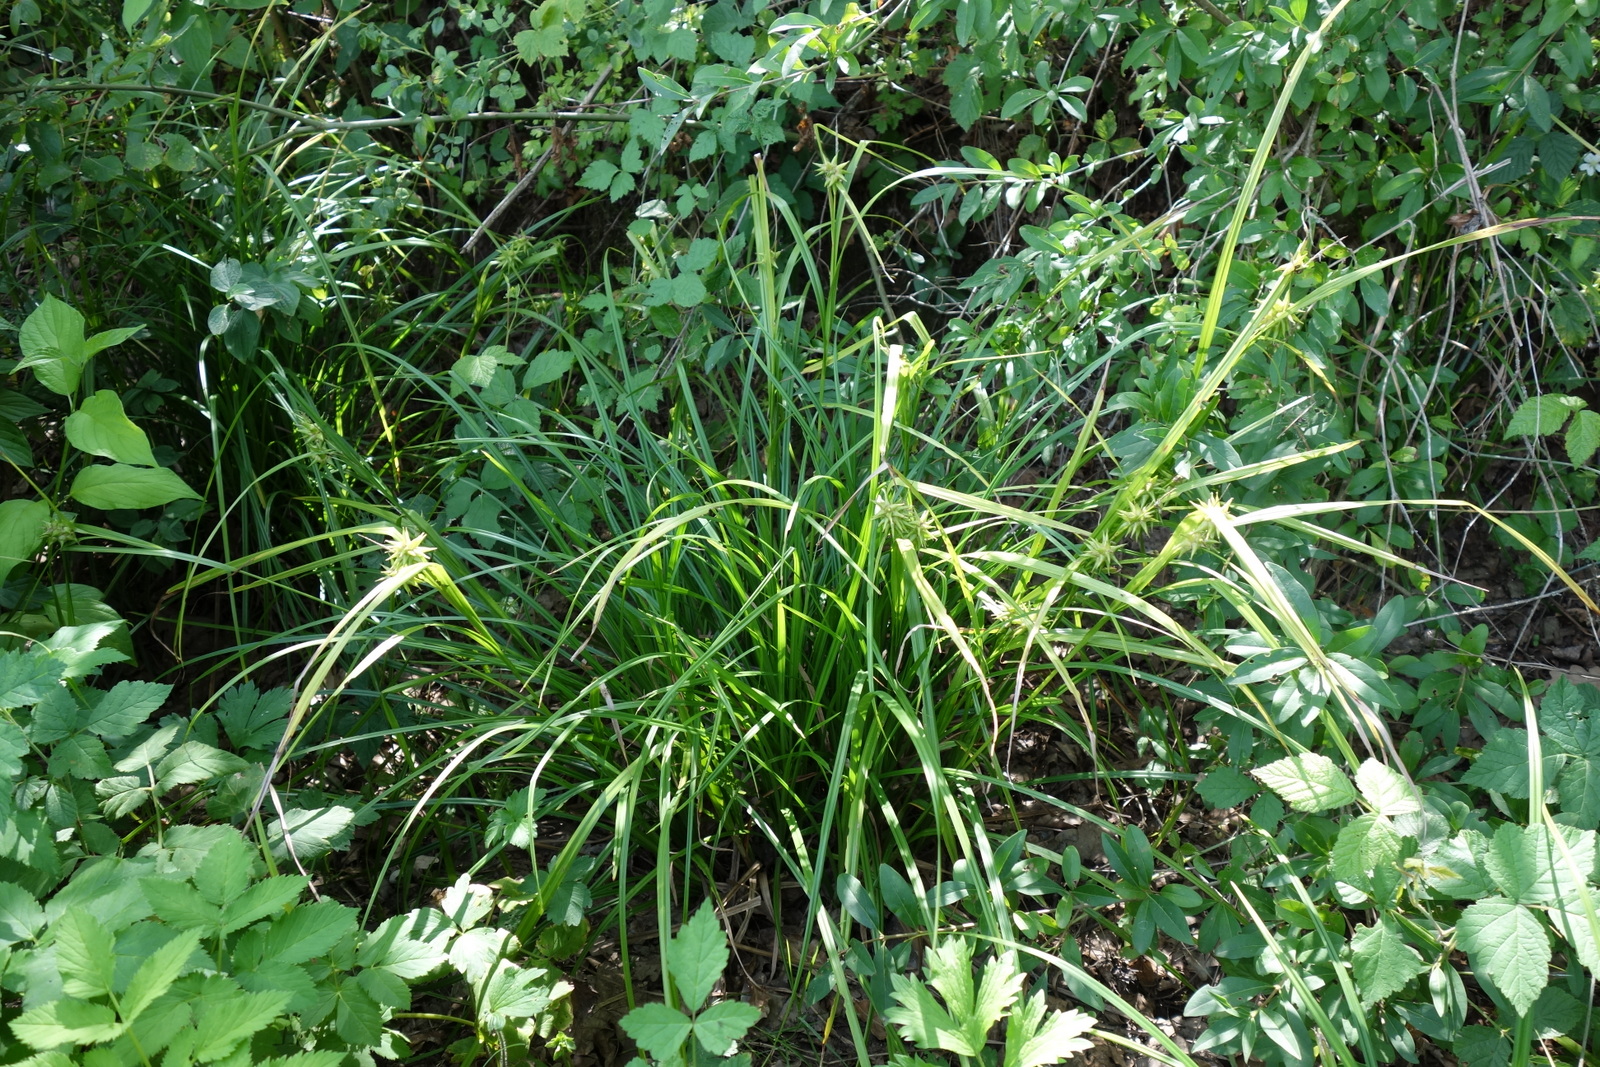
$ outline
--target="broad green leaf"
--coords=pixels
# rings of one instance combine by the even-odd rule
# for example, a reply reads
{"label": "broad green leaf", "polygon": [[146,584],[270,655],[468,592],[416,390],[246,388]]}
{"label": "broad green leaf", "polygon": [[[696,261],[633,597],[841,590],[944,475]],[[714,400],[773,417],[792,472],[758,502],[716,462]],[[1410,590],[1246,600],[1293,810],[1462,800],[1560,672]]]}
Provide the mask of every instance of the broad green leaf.
{"label": "broad green leaf", "polygon": [[836,881],[836,891],[845,910],[858,923],[870,931],[877,931],[881,924],[876,903],[858,878],[847,872],[841,872]]}
{"label": "broad green leaf", "polygon": [[1423,874],[1430,887],[1453,899],[1476,900],[1494,893],[1493,881],[1483,868],[1482,858],[1489,848],[1488,838],[1475,831],[1462,831],[1441,844],[1421,860]]}
{"label": "broad green leaf", "polygon": [[206,852],[193,872],[194,883],[201,896],[210,903],[220,907],[235,899],[249,887],[252,868],[252,850],[238,834],[232,833],[222,837]]}
{"label": "broad green leaf", "polygon": [[27,653],[9,650],[0,653],[0,708],[9,709],[28,707],[38,703],[47,695],[60,689],[60,682],[65,665],[55,657],[32,652]]}
{"label": "broad green leaf", "polygon": [[42,544],[44,531],[51,514],[49,505],[39,500],[12,499],[0,503],[0,583],[4,582],[14,568],[33,559]]}
{"label": "broad green leaf", "polygon": [[695,1017],[694,1024],[694,1035],[706,1052],[715,1057],[726,1057],[733,1054],[737,1043],[761,1017],[761,1012],[753,1006],[740,1001],[728,1000],[714,1004]]}
{"label": "broad green leaf", "polygon": [[691,1033],[693,1025],[689,1017],[665,1004],[653,1003],[640,1006],[627,1013],[619,1022],[625,1033],[658,1062],[674,1062]]}
{"label": "broad green leaf", "polygon": [[1547,984],[1551,952],[1549,938],[1542,924],[1532,911],[1507,899],[1497,897],[1477,902],[1463,911],[1456,928],[1457,942],[1467,953],[1478,975],[1489,980],[1520,1013],[1526,1013]]}
{"label": "broad green leaf", "polygon": [[550,349],[542,352],[532,360],[523,378],[522,385],[524,389],[532,389],[557,381],[571,370],[577,358],[573,352],[557,349]]}
{"label": "broad green leaf", "polygon": [[356,980],[376,1004],[395,1010],[408,1010],[411,1005],[410,988],[406,982],[391,971],[375,968],[366,968],[355,975]]}
{"label": "broad green leaf", "polygon": [[1572,413],[1572,408],[1564,402],[1565,398],[1555,394],[1548,394],[1529,399],[1518,406],[1506,428],[1505,439],[1523,436],[1545,436],[1557,433]]}
{"label": "broad green leaf", "polygon": [[1235,768],[1223,765],[1212,770],[1199,781],[1196,788],[1207,807],[1213,810],[1224,810],[1239,806],[1258,792],[1259,787],[1247,776]]}
{"label": "broad green leaf", "polygon": [[52,928],[55,938],[57,963],[61,971],[63,991],[70,996],[85,998],[99,997],[111,993],[115,962],[114,943],[112,935],[100,921],[87,911],[72,911],[63,916]]}
{"label": "broad green leaf", "polygon": [[420,909],[409,914],[388,919],[367,935],[357,956],[358,966],[384,968],[404,979],[413,980],[423,977],[447,963],[446,948],[455,930],[443,914],[433,909]]}
{"label": "broad green leaf", "polygon": [[171,685],[124,680],[102,694],[91,697],[92,704],[80,715],[81,727],[107,740],[117,741],[131,734],[164,704],[173,689]]}
{"label": "broad green leaf", "polygon": [[81,469],[74,479],[68,494],[85,505],[105,510],[134,510],[164,505],[180,499],[200,499],[199,495],[189,488],[178,475],[164,467],[147,468],[118,464],[106,465],[98,464]]}
{"label": "broad green leaf", "polygon": [[274,819],[269,824],[268,829],[273,855],[280,860],[287,860],[291,846],[295,857],[304,862],[348,847],[355,827],[356,815],[351,809],[340,805],[312,810],[285,807],[282,819]]}
{"label": "broad green leaf", "polygon": [[705,901],[691,918],[680,927],[667,946],[666,961],[673,983],[684,1003],[692,1011],[698,1010],[707,1000],[715,983],[720,979],[728,963],[729,953],[724,932],[709,902]]}
{"label": "broad green leaf", "polygon": [[345,980],[336,987],[335,1030],[339,1037],[354,1046],[364,1048],[376,1045],[381,1038],[383,1018],[381,1009],[358,981]]}
{"label": "broad green leaf", "polygon": [[[1529,789],[1529,776],[1527,734],[1526,730],[1507,728],[1497,733],[1489,739],[1472,765],[1461,777],[1463,783],[1498,792],[1514,798],[1527,799]],[[1544,780],[1551,783],[1556,777],[1559,764],[1556,755],[1545,753]]]}
{"label": "broad green leaf", "polygon": [[194,1057],[201,1062],[219,1059],[231,1052],[240,1042],[268,1026],[281,1015],[290,997],[287,991],[247,992],[236,990],[206,997],[196,1003],[195,1024],[200,1038]]}
{"label": "broad green leaf", "polygon": [[244,770],[249,765],[242,758],[197,741],[187,741],[161,759],[156,767],[157,791],[163,793],[178,786],[207,781]]}
{"label": "broad green leaf", "polygon": [[1586,465],[1600,447],[1600,414],[1589,410],[1581,410],[1575,414],[1567,429],[1566,438],[1566,448],[1569,460],[1576,466]]}
{"label": "broad green leaf", "polygon": [[24,322],[19,333],[19,344],[24,356],[14,370],[32,368],[41,384],[60,395],[69,395],[77,389],[83,367],[90,355],[85,336],[85,320],[82,314],[50,294],[46,294],[39,305]]}
{"label": "broad green leaf", "polygon": [[[229,933],[264,918],[275,916],[299,899],[307,884],[306,878],[299,875],[280,875],[267,878],[251,886],[237,897],[224,903],[221,921],[223,933]],[[202,877],[197,872],[196,881]]]}
{"label": "broad green leaf", "polygon": [[[1548,914],[1555,929],[1575,951],[1579,960],[1590,974],[1600,974],[1600,930],[1590,921],[1589,914],[1581,899],[1575,899],[1566,903],[1564,907],[1552,909]],[[1590,887],[1590,906],[1595,909],[1597,920],[1600,920],[1600,890]]]}
{"label": "broad green leaf", "polygon": [[60,778],[69,777],[86,780],[98,780],[111,776],[112,766],[104,744],[101,740],[86,734],[75,734],[58,742],[51,751],[47,765],[51,777]]}
{"label": "broad green leaf", "polygon": [[1421,956],[1407,943],[1399,926],[1386,916],[1380,916],[1377,925],[1358,927],[1351,939],[1352,965],[1358,993],[1363,1006],[1367,1008],[1403,989],[1409,982],[1426,968]]}
{"label": "broad green leaf", "polygon": [[449,948],[448,955],[450,963],[470,981],[480,983],[517,951],[518,943],[514,933],[489,927],[478,927],[459,934]]}
{"label": "broad green leaf", "polygon": [[493,973],[482,1000],[482,1012],[510,1018],[532,1018],[546,1010],[552,1000],[569,993],[573,987],[558,979],[550,969],[539,967],[520,967],[504,962]]}
{"label": "broad green leaf", "polygon": [[35,465],[35,458],[27,436],[13,421],[0,417],[0,458],[20,468],[29,469]]}
{"label": "broad green leaf", "polygon": [[292,701],[291,691],[281,687],[262,692],[252,683],[246,682],[229,690],[219,701],[216,714],[234,748],[240,750],[273,748],[281,739]]}
{"label": "broad green leaf", "polygon": [[1368,806],[1382,815],[1391,816],[1413,813],[1421,810],[1420,794],[1415,786],[1403,776],[1387,765],[1374,759],[1366,759],[1358,769],[1355,776],[1355,784]]}
{"label": "broad green leaf", "polygon": [[1522,826],[1506,822],[1498,828],[1484,857],[1484,866],[1504,894],[1518,903],[1563,904],[1576,898],[1577,888],[1594,875],[1597,856],[1597,842],[1595,831],[1560,826],[1565,842],[1564,850],[1544,825]]}
{"label": "broad green leaf", "polygon": [[0,946],[10,946],[19,942],[33,940],[46,923],[44,910],[30,893],[19,886],[9,882],[0,882]]}
{"label": "broad green leaf", "polygon": [[180,930],[200,930],[207,938],[220,932],[221,908],[207,901],[189,882],[171,878],[150,877],[141,881],[145,896],[153,913],[164,922]]}
{"label": "broad green leaf", "polygon": [[68,1044],[94,1044],[113,1040],[123,1032],[109,1007],[80,1000],[60,999],[23,1013],[10,1024],[13,1032],[20,1040],[34,1049],[45,1050]]}
{"label": "broad green leaf", "polygon": [[1392,875],[1400,859],[1401,839],[1387,817],[1376,813],[1367,813],[1352,820],[1341,829],[1331,854],[1331,869],[1335,878],[1370,895],[1375,893],[1376,885],[1387,880],[1374,877],[1380,870]]}
{"label": "broad green leaf", "polygon": [[1327,757],[1312,752],[1281,759],[1256,769],[1253,775],[1297,811],[1315,813],[1355,803],[1360,798],[1349,778]]}
{"label": "broad green leaf", "polygon": [[357,929],[355,911],[333,900],[324,900],[300,905],[274,921],[265,934],[265,958],[283,963],[298,964],[324,954],[343,937]]}
{"label": "broad green leaf", "polygon": [[1587,829],[1600,828],[1600,760],[1588,758],[1572,758],[1562,770],[1557,781],[1559,797],[1562,811],[1575,819],[1577,824]]}
{"label": "broad green leaf", "polygon": [[693,307],[705,302],[707,295],[707,291],[699,276],[693,273],[682,273],[673,278],[671,284],[671,302],[681,307]]}
{"label": "broad green leaf", "polygon": [[65,420],[65,432],[69,442],[82,451],[120,463],[151,467],[157,467],[146,433],[126,417],[120,396],[112,390],[100,390],[83,401],[78,410]]}
{"label": "broad green leaf", "polygon": [[182,972],[186,963],[198,948],[200,936],[197,932],[191,931],[177,936],[150,955],[134,974],[120,1000],[122,1017],[131,1024],[152,1003],[166,992]]}

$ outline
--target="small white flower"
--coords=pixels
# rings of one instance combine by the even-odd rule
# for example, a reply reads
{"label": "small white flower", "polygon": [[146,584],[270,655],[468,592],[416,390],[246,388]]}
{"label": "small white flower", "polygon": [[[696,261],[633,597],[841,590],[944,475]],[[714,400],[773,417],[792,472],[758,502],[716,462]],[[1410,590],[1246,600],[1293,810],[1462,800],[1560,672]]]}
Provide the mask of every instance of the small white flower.
{"label": "small white flower", "polygon": [[1586,175],[1592,176],[1600,173],[1600,152],[1587,152],[1577,168]]}

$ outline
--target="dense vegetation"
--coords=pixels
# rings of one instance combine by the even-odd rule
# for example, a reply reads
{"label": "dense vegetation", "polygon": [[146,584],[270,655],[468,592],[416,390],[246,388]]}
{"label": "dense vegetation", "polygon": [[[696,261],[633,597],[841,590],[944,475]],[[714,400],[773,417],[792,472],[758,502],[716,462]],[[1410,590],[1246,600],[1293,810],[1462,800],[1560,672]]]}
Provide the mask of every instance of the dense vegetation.
{"label": "dense vegetation", "polygon": [[626,1062],[812,1061],[1037,1067],[1111,1043],[1172,1063],[1581,1063],[1600,1046],[1600,702],[1592,612],[1600,186],[1595,0],[1339,0],[720,1],[9,0],[1,91],[0,643],[0,1064]]}

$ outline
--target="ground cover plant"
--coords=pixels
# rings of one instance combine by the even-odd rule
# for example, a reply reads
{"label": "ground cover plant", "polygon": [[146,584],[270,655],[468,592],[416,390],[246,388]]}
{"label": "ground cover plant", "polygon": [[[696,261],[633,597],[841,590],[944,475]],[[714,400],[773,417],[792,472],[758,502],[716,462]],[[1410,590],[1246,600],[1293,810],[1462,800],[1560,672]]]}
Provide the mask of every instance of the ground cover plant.
{"label": "ground cover plant", "polygon": [[0,1061],[46,1063],[682,1062],[807,1060],[1042,1066],[1125,1046],[1166,1063],[1580,1062],[1592,1054],[1600,941],[1593,548],[1595,244],[1600,205],[1589,3],[893,4],[545,0],[542,4],[12,0],[0,88],[5,501],[0,503],[0,926]]}

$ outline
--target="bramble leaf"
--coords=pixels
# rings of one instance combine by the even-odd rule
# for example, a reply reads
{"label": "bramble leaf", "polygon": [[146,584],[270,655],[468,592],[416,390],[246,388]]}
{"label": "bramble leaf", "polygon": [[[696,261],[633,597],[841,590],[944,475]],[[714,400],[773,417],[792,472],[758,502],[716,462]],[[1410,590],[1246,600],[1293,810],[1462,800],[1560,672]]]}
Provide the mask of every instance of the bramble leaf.
{"label": "bramble leaf", "polygon": [[697,1011],[706,1001],[727,965],[729,954],[725,935],[710,904],[707,900],[672,938],[667,947],[666,961],[673,983],[689,1011]]}
{"label": "bramble leaf", "polygon": [[1255,770],[1253,775],[1297,811],[1315,813],[1358,802],[1359,795],[1347,776],[1327,757],[1312,752],[1280,759]]}
{"label": "bramble leaf", "polygon": [[1519,1012],[1526,1013],[1548,983],[1551,948],[1548,934],[1532,911],[1503,897],[1494,897],[1473,904],[1464,910],[1456,926],[1457,941],[1467,953],[1477,973],[1491,982]]}
{"label": "bramble leaf", "polygon": [[1351,939],[1352,965],[1359,997],[1363,1006],[1368,1008],[1402,989],[1427,967],[1420,956],[1406,941],[1399,926],[1386,916],[1381,916],[1376,925],[1358,927]]}

